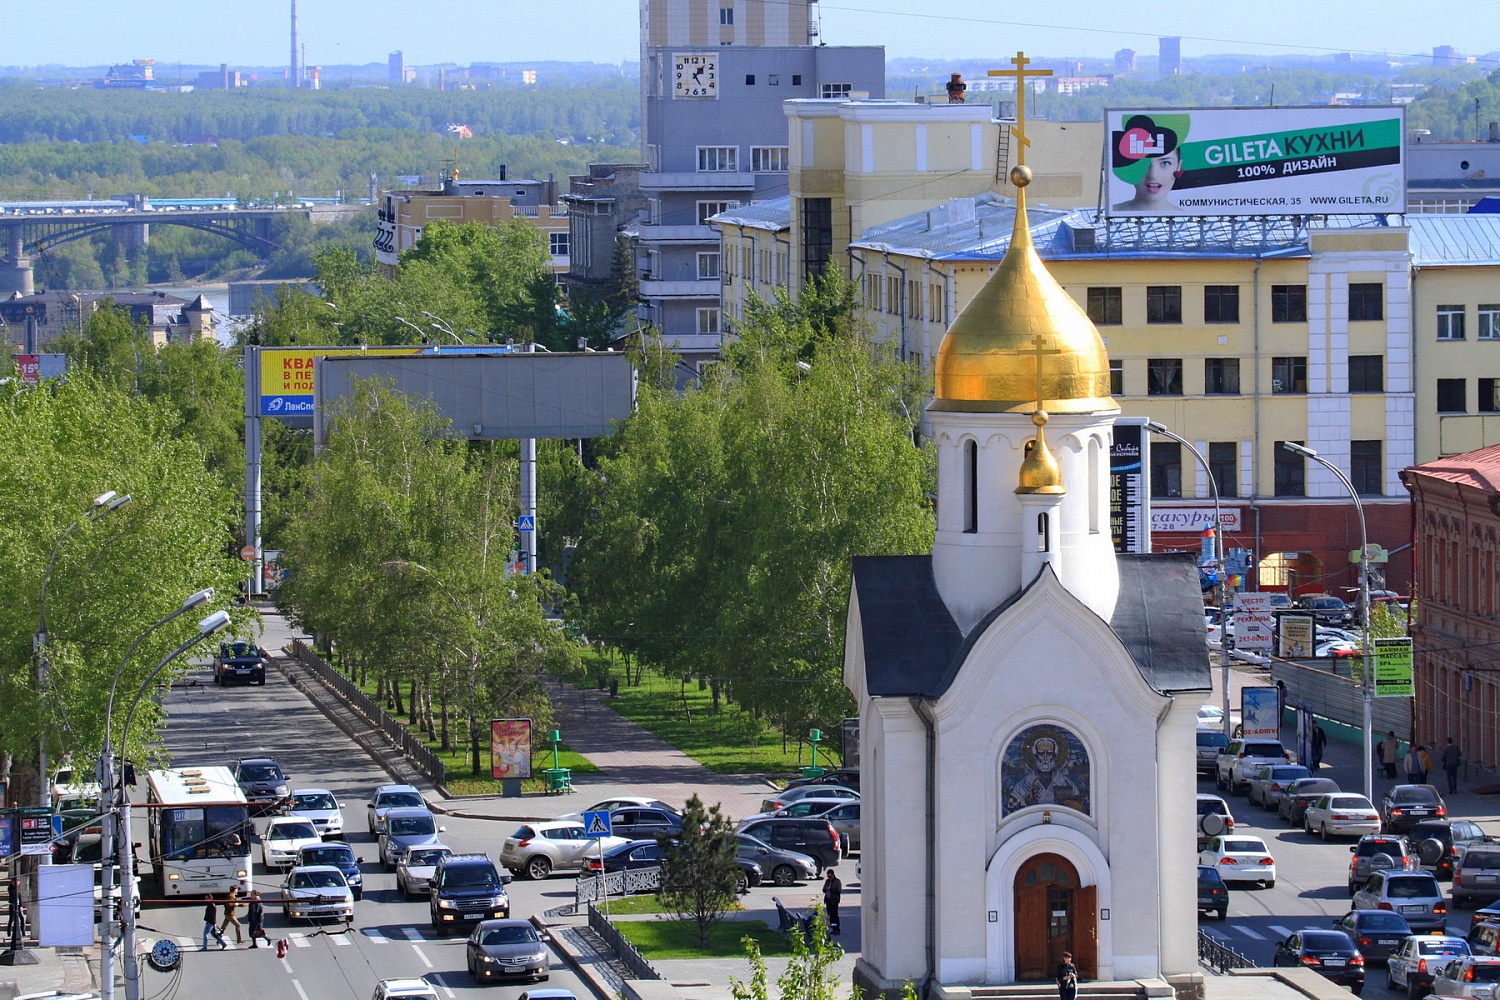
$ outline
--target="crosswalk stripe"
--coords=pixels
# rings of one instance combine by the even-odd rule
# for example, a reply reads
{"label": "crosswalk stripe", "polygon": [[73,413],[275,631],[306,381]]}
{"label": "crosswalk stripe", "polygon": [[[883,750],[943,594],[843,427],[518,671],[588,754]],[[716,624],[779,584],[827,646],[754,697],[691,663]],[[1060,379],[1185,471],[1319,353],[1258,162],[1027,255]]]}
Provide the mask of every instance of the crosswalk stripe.
{"label": "crosswalk stripe", "polygon": [[349,938],[347,934],[331,934],[330,936],[336,946],[351,946],[352,942]]}
{"label": "crosswalk stripe", "polygon": [[311,943],[303,933],[293,933],[288,936],[293,945],[299,948],[306,948],[311,946]]}
{"label": "crosswalk stripe", "polygon": [[385,937],[381,931],[375,928],[361,929],[361,933],[369,939],[372,943],[379,944],[386,944],[390,941]]}
{"label": "crosswalk stripe", "polygon": [[408,940],[415,942],[422,942],[424,939],[420,932],[414,927],[406,927],[401,930]]}
{"label": "crosswalk stripe", "polygon": [[1265,936],[1247,927],[1237,926],[1235,930],[1252,938],[1258,940],[1265,940]]}
{"label": "crosswalk stripe", "polygon": [[431,978],[443,991],[447,997],[453,998],[457,995],[446,983],[443,976],[435,973]]}
{"label": "crosswalk stripe", "polygon": [[1292,931],[1285,927],[1277,925],[1271,925],[1268,929],[1274,932],[1280,937],[1284,939],[1291,936]]}
{"label": "crosswalk stripe", "polygon": [[179,937],[177,940],[179,944],[184,947],[193,946],[201,946],[201,942],[187,937]]}

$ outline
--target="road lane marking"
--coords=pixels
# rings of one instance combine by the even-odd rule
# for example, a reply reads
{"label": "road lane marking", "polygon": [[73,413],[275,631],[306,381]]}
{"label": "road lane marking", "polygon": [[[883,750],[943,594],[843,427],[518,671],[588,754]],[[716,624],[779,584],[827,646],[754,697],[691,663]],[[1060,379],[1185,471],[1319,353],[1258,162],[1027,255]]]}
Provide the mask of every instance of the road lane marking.
{"label": "road lane marking", "polygon": [[283,958],[279,960],[283,966],[285,970],[289,975],[294,974],[293,970],[286,958]]}
{"label": "road lane marking", "polygon": [[420,932],[414,927],[406,927],[401,929],[405,937],[414,942],[422,942],[424,939]]}
{"label": "road lane marking", "polygon": [[443,991],[448,997],[452,998],[457,997],[455,993],[446,983],[442,975],[438,974],[434,974],[431,978]]}
{"label": "road lane marking", "polygon": [[1266,940],[1265,936],[1247,927],[1237,926],[1235,930],[1252,938],[1258,940]]}
{"label": "road lane marking", "polygon": [[335,946],[351,946],[352,942],[349,938],[347,933],[342,934],[329,934],[332,939]]}
{"label": "road lane marking", "polygon": [[293,985],[301,1000],[310,1000],[307,994],[298,980],[294,979],[292,981]]}
{"label": "road lane marking", "polygon": [[1269,930],[1273,931],[1283,939],[1290,937],[1293,932],[1285,927],[1277,925],[1270,925]]}
{"label": "road lane marking", "polygon": [[295,933],[288,936],[294,946],[301,948],[311,947],[311,943],[305,935],[301,933]]}
{"label": "road lane marking", "polygon": [[1203,932],[1219,941],[1227,942],[1231,939],[1227,935],[1220,931],[1215,929],[1204,928]]}
{"label": "road lane marking", "polygon": [[434,968],[433,964],[424,953],[419,945],[413,944],[412,946],[414,951],[428,969]]}
{"label": "road lane marking", "polygon": [[376,928],[368,928],[360,930],[372,943],[379,944],[385,944],[390,943],[380,930]]}

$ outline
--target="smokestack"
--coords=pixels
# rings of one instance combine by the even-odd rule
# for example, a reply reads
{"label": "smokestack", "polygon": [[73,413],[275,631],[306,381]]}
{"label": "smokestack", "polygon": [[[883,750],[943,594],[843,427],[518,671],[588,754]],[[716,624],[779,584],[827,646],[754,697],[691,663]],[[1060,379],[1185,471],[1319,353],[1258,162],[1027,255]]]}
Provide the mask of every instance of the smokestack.
{"label": "smokestack", "polygon": [[290,23],[291,33],[290,56],[290,71],[289,82],[291,87],[298,88],[301,84],[299,62],[298,17],[297,0],[291,0]]}

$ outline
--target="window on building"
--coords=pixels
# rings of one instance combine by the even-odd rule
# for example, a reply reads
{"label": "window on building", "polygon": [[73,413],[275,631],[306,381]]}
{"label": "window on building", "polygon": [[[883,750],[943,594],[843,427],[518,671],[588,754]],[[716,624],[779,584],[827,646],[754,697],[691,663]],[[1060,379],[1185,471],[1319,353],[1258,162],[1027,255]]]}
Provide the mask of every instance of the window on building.
{"label": "window on building", "polygon": [[1146,286],[1147,322],[1153,324],[1180,324],[1182,320],[1181,286]]}
{"label": "window on building", "polygon": [[1124,395],[1123,361],[1115,359],[1109,359],[1109,369],[1110,391],[1111,395]]}
{"label": "window on building", "polygon": [[550,254],[555,257],[569,256],[570,240],[570,232],[550,232],[548,236]]}
{"label": "window on building", "polygon": [[1307,357],[1272,357],[1272,393],[1307,393]]}
{"label": "window on building", "polygon": [[822,275],[832,254],[833,238],[832,202],[830,198],[801,198],[802,248],[804,267],[803,279]]}
{"label": "window on building", "polygon": [[1209,442],[1208,457],[1209,471],[1221,497],[1238,497],[1238,469],[1237,464],[1238,442]]}
{"label": "window on building", "polygon": [[1282,441],[1275,441],[1274,446],[1274,496],[1305,496],[1305,458],[1284,448]]}
{"label": "window on building", "polygon": [[909,318],[921,320],[923,316],[923,302],[922,285],[919,280],[907,280],[907,314]]}
{"label": "window on building", "polygon": [[751,148],[753,172],[787,172],[789,168],[789,146],[755,146]]}
{"label": "window on building", "polygon": [[1150,451],[1150,476],[1152,497],[1161,498],[1180,497],[1182,493],[1182,470],[1181,447],[1177,442],[1153,442]]}
{"label": "window on building", "polygon": [[1436,321],[1437,341],[1461,341],[1465,339],[1465,307],[1461,305],[1438,305],[1436,309]]}
{"label": "window on building", "polygon": [[1182,384],[1182,372],[1183,364],[1181,359],[1148,359],[1148,395],[1181,395],[1183,391]]}
{"label": "window on building", "polygon": [[889,314],[900,315],[901,287],[901,280],[898,276],[888,275],[885,282],[886,290],[884,311]]}
{"label": "window on building", "polygon": [[1238,323],[1240,315],[1239,302],[1239,285],[1209,285],[1204,287],[1204,323]]}
{"label": "window on building", "polygon": [[[848,98],[852,92],[852,83],[822,83],[819,92],[821,98]],[[794,83],[799,82],[794,79]]]}
{"label": "window on building", "polygon": [[792,74],[792,86],[802,86],[802,78],[801,74]]}
{"label": "window on building", "polygon": [[697,256],[697,271],[699,280],[720,279],[721,256],[719,252],[699,252]]}
{"label": "window on building", "polygon": [[745,79],[745,86],[754,86],[756,82],[756,78],[755,74],[746,74]]}
{"label": "window on building", "polygon": [[1493,413],[1500,412],[1500,379],[1492,378],[1481,378],[1478,383],[1478,396],[1477,405],[1479,412]]}
{"label": "window on building", "polygon": [[738,146],[699,146],[697,150],[699,172],[732,172],[738,170]]}
{"label": "window on building", "polygon": [[964,443],[965,469],[965,484],[964,533],[976,533],[978,529],[978,479],[977,442],[970,440]]}
{"label": "window on building", "polygon": [[1348,387],[1350,392],[1383,392],[1383,355],[1351,355],[1348,359]]}
{"label": "window on building", "polygon": [[732,7],[723,7],[719,9],[719,22],[721,26],[733,26],[734,22],[734,11]]}
{"label": "window on building", "polygon": [[1350,478],[1356,492],[1361,495],[1379,495],[1383,493],[1383,473],[1382,442],[1378,440],[1357,440],[1351,442]]}
{"label": "window on building", "polygon": [[942,324],[946,326],[945,305],[945,289],[943,285],[933,284],[928,286],[928,300],[927,319],[931,322]]}
{"label": "window on building", "polygon": [[721,332],[721,311],[717,308],[700,308],[696,310],[697,322],[697,334],[717,334]]}
{"label": "window on building", "polygon": [[1182,446],[1175,441],[1151,441],[1151,496],[1182,496]]}
{"label": "window on building", "polygon": [[1205,360],[1205,394],[1215,394],[1236,395],[1240,393],[1240,358],[1210,358]]}
{"label": "window on building", "polygon": [[1466,384],[1466,379],[1437,379],[1437,412],[1442,413],[1467,413]]}
{"label": "window on building", "polygon": [[1307,287],[1303,285],[1273,285],[1271,291],[1272,323],[1307,322]]}
{"label": "window on building", "polygon": [[697,206],[697,225],[707,225],[709,219],[716,215],[738,206],[738,201],[698,201]]}
{"label": "window on building", "polygon": [[1383,284],[1378,283],[1350,283],[1348,299],[1348,320],[1353,321],[1376,321],[1383,320]]}
{"label": "window on building", "polygon": [[1479,304],[1477,312],[1477,340],[1500,340],[1500,304]]}
{"label": "window on building", "polygon": [[1122,323],[1122,289],[1118,287],[1088,287],[1086,297],[1087,313],[1091,321],[1098,325],[1118,325]]}

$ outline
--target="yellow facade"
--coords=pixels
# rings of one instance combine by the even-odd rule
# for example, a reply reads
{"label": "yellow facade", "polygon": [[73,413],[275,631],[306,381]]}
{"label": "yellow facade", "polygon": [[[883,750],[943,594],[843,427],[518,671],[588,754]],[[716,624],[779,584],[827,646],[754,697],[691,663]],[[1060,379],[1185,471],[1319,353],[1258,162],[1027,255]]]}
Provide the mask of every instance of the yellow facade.
{"label": "yellow facade", "polygon": [[1425,461],[1500,443],[1500,264],[1446,267],[1422,267],[1413,278],[1418,354],[1418,412],[1434,415],[1422,428],[1420,460]]}
{"label": "yellow facade", "polygon": [[428,221],[443,220],[456,225],[475,222],[494,227],[517,218],[536,229],[549,250],[551,271],[560,275],[569,270],[569,220],[566,206],[559,204],[529,206],[514,204],[504,182],[496,182],[497,194],[449,194],[438,191],[390,191],[383,198],[385,218],[381,220],[382,236],[386,236],[386,245],[377,242],[377,259],[383,275],[393,276],[401,252],[415,245]]}

